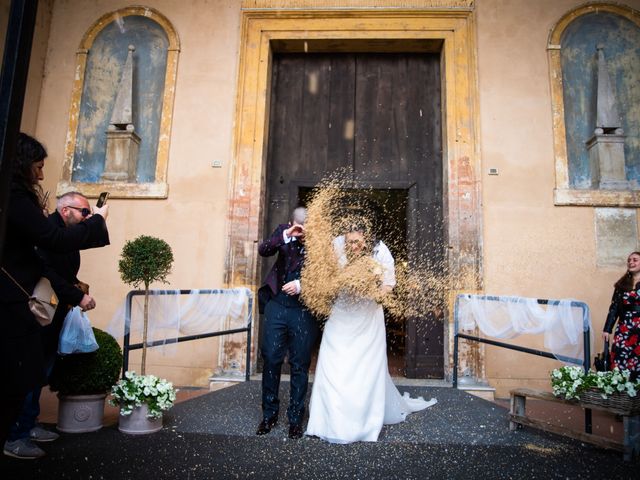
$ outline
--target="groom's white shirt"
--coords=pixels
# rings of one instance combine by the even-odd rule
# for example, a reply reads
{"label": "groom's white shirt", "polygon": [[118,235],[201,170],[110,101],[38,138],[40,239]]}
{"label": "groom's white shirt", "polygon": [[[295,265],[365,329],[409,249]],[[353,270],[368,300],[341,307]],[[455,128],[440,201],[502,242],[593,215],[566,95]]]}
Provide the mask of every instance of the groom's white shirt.
{"label": "groom's white shirt", "polygon": [[[298,240],[294,237],[289,237],[284,229],[283,234],[283,239],[285,244],[289,244],[288,243],[293,241],[297,241]],[[301,290],[301,284],[299,280],[294,280],[295,283],[297,288],[297,294],[300,294]]]}

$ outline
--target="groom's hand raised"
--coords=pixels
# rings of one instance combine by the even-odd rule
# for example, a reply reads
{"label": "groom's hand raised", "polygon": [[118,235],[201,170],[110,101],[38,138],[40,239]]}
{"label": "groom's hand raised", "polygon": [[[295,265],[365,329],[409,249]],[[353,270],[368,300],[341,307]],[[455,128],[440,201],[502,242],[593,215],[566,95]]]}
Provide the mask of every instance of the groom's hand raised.
{"label": "groom's hand raised", "polygon": [[304,236],[304,228],[303,226],[296,223],[293,223],[286,231],[286,235],[289,237],[299,237]]}

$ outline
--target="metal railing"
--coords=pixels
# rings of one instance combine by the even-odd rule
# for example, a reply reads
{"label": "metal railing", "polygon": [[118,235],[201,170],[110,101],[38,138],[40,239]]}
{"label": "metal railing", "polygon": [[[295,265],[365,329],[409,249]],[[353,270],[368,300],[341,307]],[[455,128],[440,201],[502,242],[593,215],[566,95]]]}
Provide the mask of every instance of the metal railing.
{"label": "metal railing", "polygon": [[[518,297],[504,297],[481,295],[457,294],[454,307],[454,346],[453,361],[452,384],[453,388],[457,388],[458,378],[458,373],[459,339],[464,339],[543,357],[552,359],[556,359],[564,362],[582,366],[585,372],[589,372],[591,355],[590,348],[590,329],[588,322],[587,327],[583,332],[583,358],[575,358],[558,355],[542,350],[529,348],[480,337],[459,333],[459,306],[460,298],[474,296],[481,300],[492,301],[500,301],[505,298],[509,301],[516,302],[520,301]],[[585,324],[584,320],[588,318],[589,314],[589,306],[583,302],[577,301],[571,301],[571,306],[582,309],[583,325]],[[585,409],[585,433],[592,433],[592,418],[590,409]],[[536,299],[537,303],[543,305],[559,305],[560,300]]]}
{"label": "metal railing", "polygon": [[[247,315],[247,323],[245,327],[221,331],[212,332],[208,332],[200,334],[147,342],[147,348],[220,336],[246,332],[247,336],[247,340],[245,378],[246,382],[250,380],[251,327],[253,310],[253,297],[251,291],[245,288],[239,289],[219,289],[199,290],[151,290],[149,295],[184,295],[191,294],[195,291],[199,294],[229,294],[246,293],[248,302]],[[125,306],[125,319],[123,347],[123,374],[128,370],[129,358],[129,351],[143,349],[143,342],[130,344],[130,335],[131,313],[132,298],[135,296],[145,295],[143,290],[134,290],[127,294]]]}

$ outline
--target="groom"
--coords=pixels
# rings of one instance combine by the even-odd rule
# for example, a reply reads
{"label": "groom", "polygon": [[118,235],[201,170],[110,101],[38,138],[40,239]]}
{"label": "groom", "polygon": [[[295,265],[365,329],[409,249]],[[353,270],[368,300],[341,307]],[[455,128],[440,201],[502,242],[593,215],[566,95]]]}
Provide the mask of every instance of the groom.
{"label": "groom", "polygon": [[290,398],[287,413],[289,424],[289,438],[296,439],[301,438],[303,433],[302,421],[305,410],[304,405],[308,383],[308,374],[312,349],[318,334],[318,327],[314,318],[301,302],[299,296],[301,291],[300,276],[304,259],[304,225],[307,213],[305,208],[299,207],[292,212],[290,224],[280,224],[269,238],[260,243],[258,250],[259,254],[264,257],[278,255],[275,263],[258,292],[260,313],[264,313],[263,332],[261,347],[263,361],[262,390],[262,406],[263,418],[258,427],[256,435],[268,434],[277,423],[279,410],[279,401],[278,394],[283,360],[287,352],[291,369]]}

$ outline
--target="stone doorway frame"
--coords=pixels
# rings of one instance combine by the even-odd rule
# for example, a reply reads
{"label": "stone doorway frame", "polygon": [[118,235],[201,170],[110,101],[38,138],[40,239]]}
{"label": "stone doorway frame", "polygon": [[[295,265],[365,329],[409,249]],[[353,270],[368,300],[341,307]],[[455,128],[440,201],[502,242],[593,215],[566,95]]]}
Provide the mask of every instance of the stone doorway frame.
{"label": "stone doorway frame", "polygon": [[[246,286],[255,293],[260,285],[257,248],[263,222],[271,71],[272,52],[277,51],[351,51],[355,48],[370,49],[390,48],[401,52],[433,44],[441,54],[442,96],[442,153],[444,192],[443,203],[449,254],[449,267],[453,279],[450,292],[480,290],[482,281],[482,216],[480,182],[479,116],[476,55],[476,32],[473,2],[468,0],[432,2],[445,5],[428,8],[331,8],[292,9],[243,8],[241,14],[240,53],[234,138],[233,164],[230,176],[229,197],[228,239],[225,266],[225,282],[228,287]],[[449,308],[449,328],[444,328],[445,376],[449,378],[451,364],[453,311]],[[254,366],[259,335],[254,334],[251,349]],[[224,356],[242,358],[241,351]],[[479,357],[471,361],[479,366],[482,362]],[[226,371],[228,357],[221,365]]]}

